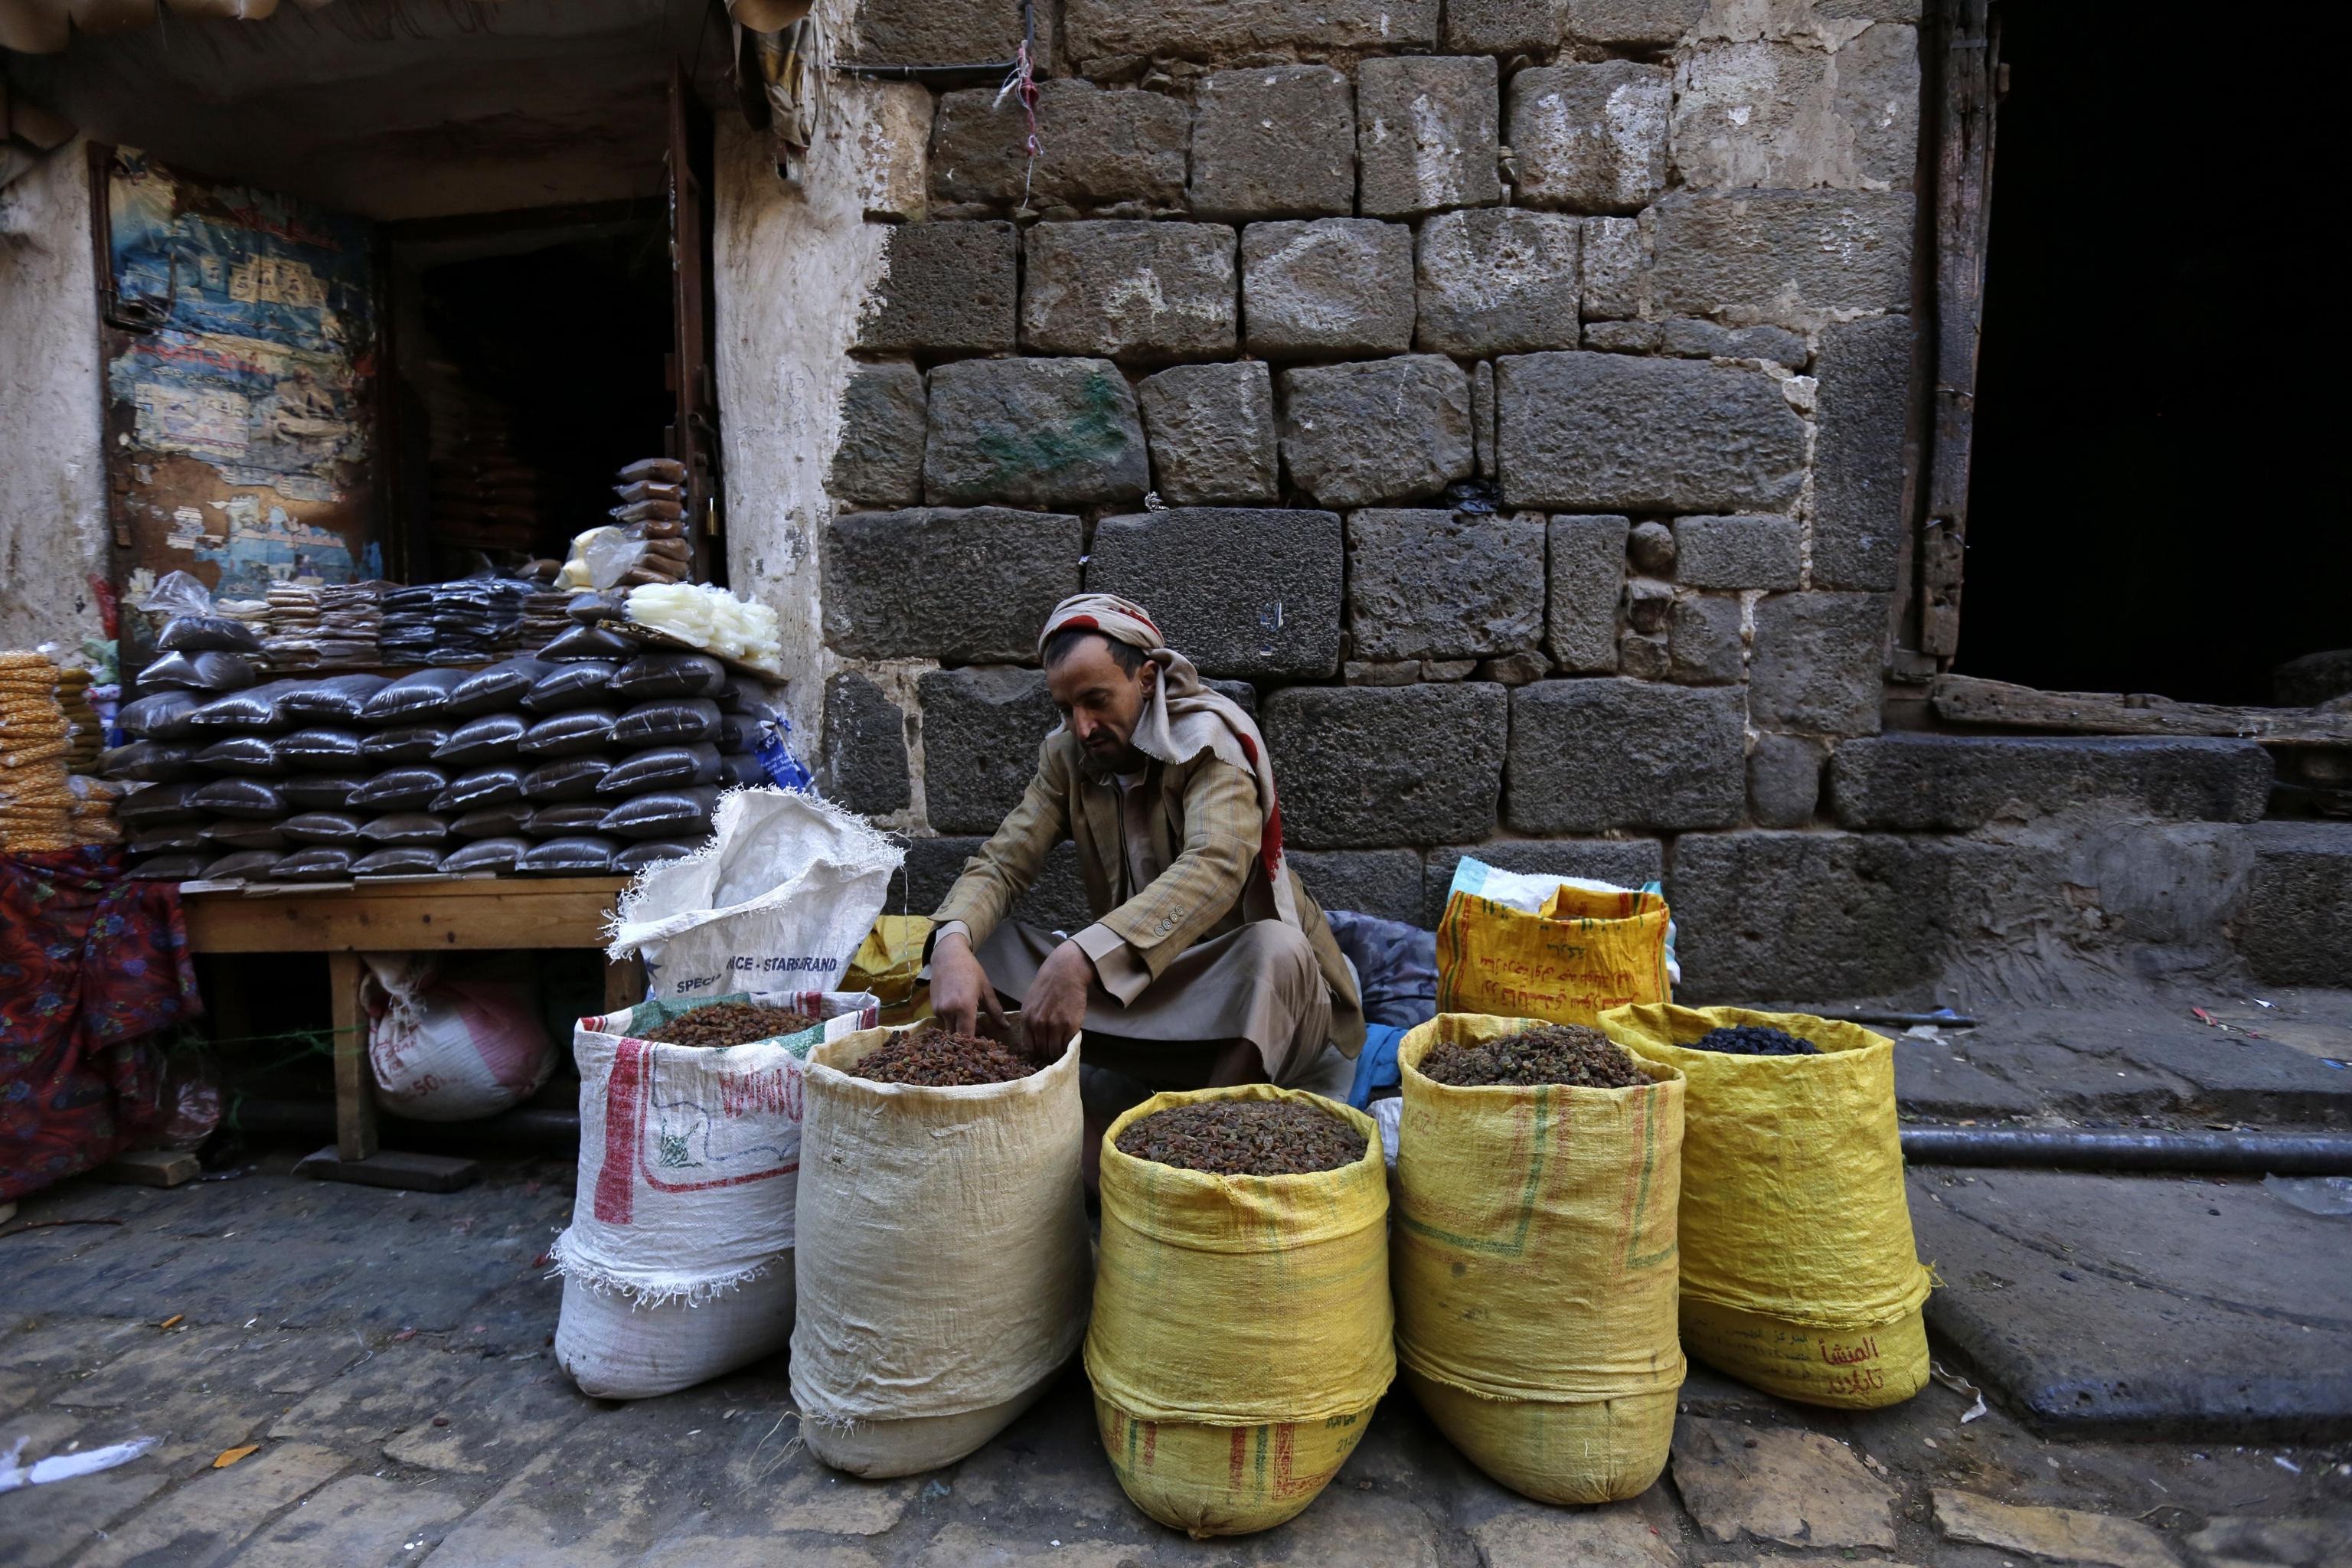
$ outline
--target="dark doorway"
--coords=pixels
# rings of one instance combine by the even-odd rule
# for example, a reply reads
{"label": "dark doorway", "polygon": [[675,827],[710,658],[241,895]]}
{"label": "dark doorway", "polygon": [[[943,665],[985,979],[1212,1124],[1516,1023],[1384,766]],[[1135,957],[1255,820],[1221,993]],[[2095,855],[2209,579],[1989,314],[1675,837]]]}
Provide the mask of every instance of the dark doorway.
{"label": "dark doorway", "polygon": [[[1958,670],[2053,689],[2150,692],[2180,700],[2243,704],[2272,702],[2272,669],[2290,658],[2352,645],[2352,531],[2335,468],[2346,399],[2325,308],[2343,270],[2332,203],[2310,185],[2310,155],[2337,141],[2333,95],[2312,83],[2235,75],[2196,39],[2210,30],[2210,8],[2168,1],[2135,8],[2032,4],[1999,6],[2010,88],[1999,111]],[[2336,57],[2320,34],[2348,30],[2316,14],[2296,50],[2314,61]]]}

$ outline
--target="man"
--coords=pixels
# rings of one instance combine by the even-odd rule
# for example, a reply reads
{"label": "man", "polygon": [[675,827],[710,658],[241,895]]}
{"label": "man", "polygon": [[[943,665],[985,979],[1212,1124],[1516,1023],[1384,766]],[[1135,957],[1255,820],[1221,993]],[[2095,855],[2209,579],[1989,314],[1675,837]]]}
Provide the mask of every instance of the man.
{"label": "man", "polygon": [[[1204,687],[1191,661],[1171,649],[1145,610],[1114,595],[1087,595],[1063,601],[1040,634],[1040,654],[1063,723],[1045,738],[1024,797],[968,865],[939,910],[930,959],[932,1008],[949,1026],[970,1033],[982,1015],[1003,1023],[1001,995],[1018,999],[1027,1047],[1050,1059],[1083,1027],[1085,1065],[1113,1069],[1153,1089],[1298,1080],[1329,1044],[1352,1058],[1365,1038],[1358,984],[1316,904],[1284,863],[1276,787],[1267,750],[1253,720],[1234,701]],[[1005,918],[1009,906],[1039,875],[1050,849],[1066,837],[1076,841],[1094,923],[1063,940]]]}

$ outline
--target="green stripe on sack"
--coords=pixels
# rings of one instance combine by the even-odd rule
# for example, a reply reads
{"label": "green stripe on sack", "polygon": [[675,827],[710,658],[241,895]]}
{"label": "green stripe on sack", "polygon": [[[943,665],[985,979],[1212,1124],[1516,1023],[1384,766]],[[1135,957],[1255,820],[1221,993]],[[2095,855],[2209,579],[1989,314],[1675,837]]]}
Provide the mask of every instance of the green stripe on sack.
{"label": "green stripe on sack", "polygon": [[1533,1153],[1521,1194],[1514,1233],[1507,1242],[1468,1237],[1436,1227],[1401,1213],[1398,1221],[1414,1234],[1464,1249],[1506,1257],[1517,1257],[1524,1251],[1530,1230],[1537,1193],[1544,1169],[1550,1117],[1551,1088],[1539,1086],[1536,1090]]}

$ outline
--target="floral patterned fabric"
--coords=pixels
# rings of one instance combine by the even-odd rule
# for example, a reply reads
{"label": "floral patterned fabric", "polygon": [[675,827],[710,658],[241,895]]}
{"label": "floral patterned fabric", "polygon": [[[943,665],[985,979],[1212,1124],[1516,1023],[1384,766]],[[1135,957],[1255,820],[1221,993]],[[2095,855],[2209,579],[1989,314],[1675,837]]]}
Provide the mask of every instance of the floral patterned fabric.
{"label": "floral patterned fabric", "polygon": [[127,858],[120,848],[89,847],[0,856],[0,1200],[13,1199],[101,1163],[162,1120],[163,1057],[152,1035],[202,1012],[178,889],[173,883],[126,880]]}

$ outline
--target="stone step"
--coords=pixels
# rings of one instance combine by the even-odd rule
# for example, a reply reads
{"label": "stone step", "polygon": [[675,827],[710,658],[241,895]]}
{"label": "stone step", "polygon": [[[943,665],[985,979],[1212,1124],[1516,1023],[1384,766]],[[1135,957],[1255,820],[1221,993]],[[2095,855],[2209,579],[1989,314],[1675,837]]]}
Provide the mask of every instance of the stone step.
{"label": "stone step", "polygon": [[1841,826],[1857,829],[1968,832],[1999,820],[2031,820],[2092,805],[2157,820],[2252,822],[2263,816],[2273,773],[2264,748],[2251,741],[2195,737],[1969,736],[1895,732],[1851,741],[1836,749],[1830,769],[1830,803]]}

